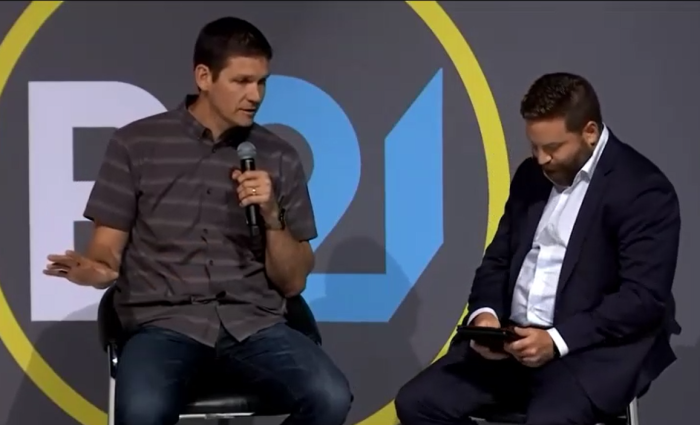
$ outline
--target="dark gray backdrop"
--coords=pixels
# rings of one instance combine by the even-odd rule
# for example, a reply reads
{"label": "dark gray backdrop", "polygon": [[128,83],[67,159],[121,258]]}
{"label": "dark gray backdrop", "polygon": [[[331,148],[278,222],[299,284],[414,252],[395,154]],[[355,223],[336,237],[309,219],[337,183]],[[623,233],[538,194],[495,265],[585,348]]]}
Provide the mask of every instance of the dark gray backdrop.
{"label": "dark gray backdrop", "polygon": [[[27,83],[31,81],[124,81],[146,89],[168,107],[175,106],[192,86],[190,58],[196,32],[205,22],[223,15],[239,15],[259,24],[277,50],[273,71],[309,80],[333,96],[354,123],[363,155],[363,174],[356,197],[340,223],[318,250],[318,272],[379,273],[387,266],[383,261],[384,225],[381,219],[383,138],[436,70],[444,68],[444,246],[389,323],[322,323],[327,349],[350,377],[358,399],[347,424],[356,424],[390,400],[400,385],[428,363],[440,349],[460,316],[483,246],[488,200],[483,149],[474,114],[450,60],[423,23],[403,2],[349,4],[345,2],[261,2],[95,3],[71,2],[62,6],[47,22],[24,53],[0,99],[0,191],[4,213],[0,225],[0,284],[21,325],[49,364],[88,401],[106,409],[105,361],[96,343],[94,322],[32,322],[30,313],[29,266]],[[657,382],[641,403],[641,424],[689,425],[697,422],[693,404],[700,394],[700,328],[693,316],[695,304],[694,257],[698,249],[698,197],[694,187],[699,177],[693,166],[700,151],[694,125],[700,112],[696,99],[700,96],[700,61],[696,44],[700,36],[700,3],[619,2],[468,2],[441,2],[474,51],[493,91],[507,140],[512,169],[529,152],[517,111],[520,97],[534,78],[547,71],[573,71],[591,79],[603,102],[605,121],[618,136],[655,160],[677,186],[681,199],[684,223],[681,255],[675,291],[683,334],[673,341],[680,360]],[[6,350],[0,348],[0,424],[76,424],[29,381]],[[91,180],[109,132],[99,129],[74,131],[74,174]],[[28,2],[0,2],[0,34],[5,34]],[[304,141],[289,128],[277,126],[277,130],[309,157]],[[75,226],[75,246],[83,245],[86,235],[82,225]],[[51,186],[51,170],[46,171],[46,184]]]}

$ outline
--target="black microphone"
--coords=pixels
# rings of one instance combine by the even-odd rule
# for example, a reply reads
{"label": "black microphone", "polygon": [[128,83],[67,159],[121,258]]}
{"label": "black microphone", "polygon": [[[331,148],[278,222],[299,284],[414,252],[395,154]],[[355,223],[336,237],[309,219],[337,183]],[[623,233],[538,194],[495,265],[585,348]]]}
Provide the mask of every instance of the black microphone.
{"label": "black microphone", "polygon": [[[257,169],[255,168],[256,147],[249,141],[245,141],[237,146],[237,151],[240,161],[242,172],[248,171]],[[259,235],[260,229],[258,221],[259,213],[259,205],[252,204],[245,207],[246,209],[246,220],[253,236]]]}

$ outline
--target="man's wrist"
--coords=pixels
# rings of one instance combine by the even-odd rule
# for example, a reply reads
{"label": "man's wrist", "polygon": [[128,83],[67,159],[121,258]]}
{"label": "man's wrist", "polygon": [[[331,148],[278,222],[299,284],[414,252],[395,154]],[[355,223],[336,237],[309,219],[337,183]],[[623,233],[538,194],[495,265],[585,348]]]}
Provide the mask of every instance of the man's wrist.
{"label": "man's wrist", "polygon": [[553,348],[556,357],[563,357],[567,355],[569,351],[568,347],[566,343],[559,333],[556,328],[551,328],[547,330],[547,332],[552,340]]}
{"label": "man's wrist", "polygon": [[466,325],[474,324],[475,319],[484,313],[488,313],[492,315],[496,318],[498,319],[498,315],[497,315],[496,311],[491,308],[485,307],[476,310],[469,315]]}
{"label": "man's wrist", "polygon": [[266,230],[279,231],[285,230],[286,226],[284,214],[285,210],[281,208],[278,208],[269,214],[268,214],[263,218],[265,225]]}
{"label": "man's wrist", "polygon": [[280,231],[284,230],[284,225],[283,227],[282,223],[277,220],[269,219],[271,220],[265,220],[265,228],[266,230],[275,231]]}
{"label": "man's wrist", "polygon": [[557,346],[554,342],[553,340],[552,343],[552,344],[554,356],[555,359],[561,357],[561,355]]}

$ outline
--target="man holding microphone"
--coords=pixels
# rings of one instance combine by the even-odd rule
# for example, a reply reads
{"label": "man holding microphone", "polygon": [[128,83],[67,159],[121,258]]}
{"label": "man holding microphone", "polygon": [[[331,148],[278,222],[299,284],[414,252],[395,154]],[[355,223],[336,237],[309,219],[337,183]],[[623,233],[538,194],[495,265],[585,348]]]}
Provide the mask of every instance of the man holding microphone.
{"label": "man holding microphone", "polygon": [[[261,31],[245,20],[228,17],[211,22],[201,30],[194,49],[194,77],[200,94],[188,96],[177,109],[132,123],[114,132],[84,213],[96,225],[87,252],[50,255],[46,273],[80,285],[104,288],[115,285],[115,308],[129,335],[121,350],[116,382],[115,423],[119,425],[173,425],[178,421],[192,377],[207,363],[218,362],[223,373],[291,413],[284,425],[343,425],[353,400],[347,380],[326,353],[309,338],[284,323],[285,299],[302,292],[315,261],[309,241],[318,236],[302,163],[294,147],[252,121],[264,97],[272,50]],[[256,170],[240,170],[237,147],[247,141],[255,147]],[[245,210],[252,205],[257,206],[264,245],[260,254],[257,236],[251,235]]]}

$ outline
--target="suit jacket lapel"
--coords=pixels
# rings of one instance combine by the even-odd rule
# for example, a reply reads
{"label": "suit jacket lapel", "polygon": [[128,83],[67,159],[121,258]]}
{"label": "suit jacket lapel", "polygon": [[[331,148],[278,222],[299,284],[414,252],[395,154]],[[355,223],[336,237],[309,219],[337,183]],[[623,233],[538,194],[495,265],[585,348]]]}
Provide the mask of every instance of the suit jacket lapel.
{"label": "suit jacket lapel", "polygon": [[583,244],[589,232],[589,227],[597,215],[597,212],[606,191],[608,174],[612,171],[619,141],[615,138],[611,132],[605,149],[601,156],[588,188],[575,222],[567,247],[565,257],[561,268],[557,290],[557,297],[559,297],[562,291],[568,282],[579,258]]}

